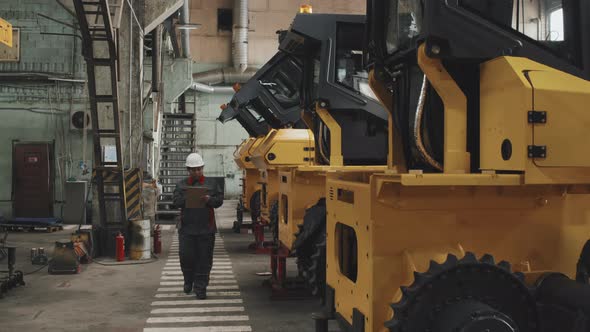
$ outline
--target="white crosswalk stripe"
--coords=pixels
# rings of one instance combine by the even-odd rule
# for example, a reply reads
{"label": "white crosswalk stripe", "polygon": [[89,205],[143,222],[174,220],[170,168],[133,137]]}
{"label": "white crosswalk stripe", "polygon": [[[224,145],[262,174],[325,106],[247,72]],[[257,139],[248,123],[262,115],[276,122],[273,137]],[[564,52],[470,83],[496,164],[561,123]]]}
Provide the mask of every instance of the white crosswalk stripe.
{"label": "white crosswalk stripe", "polygon": [[156,301],[152,302],[151,306],[169,306],[190,305],[200,305],[223,304],[239,304],[243,303],[243,299],[213,299],[199,300],[193,299],[191,300],[182,300],[160,301]]}
{"label": "white crosswalk stripe", "polygon": [[249,317],[245,315],[227,316],[223,316],[186,316],[164,317],[152,317],[148,318],[147,323],[176,323],[199,322],[218,322],[241,321],[248,321]]}
{"label": "white crosswalk stripe", "polygon": [[[209,285],[206,290],[237,290],[239,286],[235,285]],[[183,287],[162,287],[157,289],[158,292],[179,292],[183,291]]]}
{"label": "white crosswalk stripe", "polygon": [[[157,298],[194,298],[195,296],[194,294],[176,293],[159,293],[154,296]],[[239,296],[242,294],[238,291],[222,291],[218,292],[207,292],[207,296],[210,297],[234,296]]]}
{"label": "white crosswalk stripe", "polygon": [[196,299],[194,293],[187,294],[183,293],[184,278],[180,267],[178,234],[174,234],[172,242],[168,250],[168,257],[162,271],[159,285],[154,296],[156,300],[151,303],[151,311],[143,331],[148,332],[253,332],[241,298],[241,293],[233,272],[233,265],[224,245],[222,238],[217,235],[213,253],[213,264],[210,275],[210,281],[207,290],[207,299],[203,300]]}
{"label": "white crosswalk stripe", "polygon": [[209,326],[205,327],[191,327],[187,328],[183,327],[175,328],[145,328],[143,332],[251,332],[252,330],[250,326]]}
{"label": "white crosswalk stripe", "polygon": [[153,309],[150,314],[167,314],[188,313],[205,313],[228,312],[243,312],[245,307],[233,307],[223,306],[221,307],[210,307],[178,308],[173,308]]}
{"label": "white crosswalk stripe", "polygon": [[[233,274],[233,271],[231,270],[220,270],[212,269],[211,272],[212,276],[214,274]],[[162,273],[162,275],[182,275],[182,272],[179,270],[174,271],[164,270]]]}
{"label": "white crosswalk stripe", "polygon": [[[182,286],[184,283],[183,279],[178,281],[162,281],[160,282],[160,286]],[[237,282],[238,281],[227,279],[229,280],[222,280],[212,279],[214,280],[210,280],[209,284],[214,284],[212,285],[219,284],[236,284]]]}
{"label": "white crosswalk stripe", "polygon": [[[161,277],[161,280],[184,280],[183,276],[181,274],[180,276],[176,275],[169,276],[167,275]],[[232,275],[211,275],[210,278],[211,280],[220,279],[232,279],[235,277]]]}
{"label": "white crosswalk stripe", "polygon": [[[232,268],[232,265],[230,264],[218,264],[214,263],[212,267],[214,269],[227,269]],[[181,268],[179,264],[167,264],[164,266],[164,270],[168,270],[179,269]]]}

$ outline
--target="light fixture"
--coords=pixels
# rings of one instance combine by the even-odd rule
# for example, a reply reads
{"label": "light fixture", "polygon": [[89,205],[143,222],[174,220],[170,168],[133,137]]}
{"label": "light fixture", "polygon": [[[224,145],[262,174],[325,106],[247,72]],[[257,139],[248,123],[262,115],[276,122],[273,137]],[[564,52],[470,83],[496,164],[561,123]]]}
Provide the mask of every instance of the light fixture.
{"label": "light fixture", "polygon": [[197,23],[188,23],[184,24],[176,24],[176,28],[183,30],[195,30],[201,28],[202,25]]}
{"label": "light fixture", "polygon": [[299,11],[299,13],[306,14],[311,14],[313,13],[313,9],[311,5],[301,5]]}

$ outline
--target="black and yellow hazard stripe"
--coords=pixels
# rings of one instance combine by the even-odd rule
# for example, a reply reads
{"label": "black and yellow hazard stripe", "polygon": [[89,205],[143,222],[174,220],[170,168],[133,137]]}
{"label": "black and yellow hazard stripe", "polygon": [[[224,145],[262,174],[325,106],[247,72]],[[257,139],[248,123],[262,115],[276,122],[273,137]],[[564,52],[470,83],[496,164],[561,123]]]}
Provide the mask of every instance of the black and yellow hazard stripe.
{"label": "black and yellow hazard stripe", "polygon": [[138,220],[142,218],[142,211],[141,207],[142,193],[141,169],[135,168],[125,172],[125,197],[127,216],[128,220]]}
{"label": "black and yellow hazard stripe", "polygon": [[[103,183],[108,184],[117,184],[120,178],[120,174],[118,170],[116,169],[112,169],[114,170],[103,170],[99,172],[102,176]],[[93,170],[92,175],[93,181],[95,181],[96,180],[97,172],[96,170]]]}

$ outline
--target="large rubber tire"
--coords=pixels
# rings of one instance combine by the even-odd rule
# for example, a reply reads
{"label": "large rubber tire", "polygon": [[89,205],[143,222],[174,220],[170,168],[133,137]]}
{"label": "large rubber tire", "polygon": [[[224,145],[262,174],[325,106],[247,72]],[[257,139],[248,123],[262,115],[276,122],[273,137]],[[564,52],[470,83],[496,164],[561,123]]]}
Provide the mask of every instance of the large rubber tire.
{"label": "large rubber tire", "polygon": [[236,220],[234,223],[232,228],[235,233],[240,233],[243,222],[244,207],[242,199],[240,198],[238,202],[238,204],[236,208]]}
{"label": "large rubber tire", "polygon": [[278,233],[279,231],[278,226],[279,228],[278,219],[278,201],[274,201],[271,205],[270,214],[270,228],[272,236],[273,241],[274,243],[278,243]]}
{"label": "large rubber tire", "polygon": [[326,214],[325,199],[322,198],[313,206],[305,211],[304,224],[299,226],[299,231],[296,235],[296,239],[294,243],[297,259],[298,269],[307,284],[313,295],[323,298],[325,294],[326,276]]}
{"label": "large rubber tire", "polygon": [[261,192],[262,191],[258,190],[254,192],[250,198],[249,205],[251,216],[253,222],[258,221],[260,220],[261,206]]}
{"label": "large rubber tire", "polygon": [[536,301],[525,282],[523,273],[512,272],[510,264],[504,261],[496,264],[492,255],[485,255],[480,259],[468,251],[462,259],[450,254],[442,265],[432,260],[427,272],[414,272],[414,282],[408,287],[401,286],[402,298],[390,306],[394,313],[393,318],[385,322],[385,326],[390,332],[427,331],[449,332],[454,331],[478,331],[501,332],[513,331],[526,332],[539,332]]}
{"label": "large rubber tire", "polygon": [[323,299],[325,294],[326,282],[326,236],[325,230],[319,234],[314,242],[314,253],[310,256],[311,263],[306,274],[309,277],[306,279],[310,288],[312,295],[317,296]]}

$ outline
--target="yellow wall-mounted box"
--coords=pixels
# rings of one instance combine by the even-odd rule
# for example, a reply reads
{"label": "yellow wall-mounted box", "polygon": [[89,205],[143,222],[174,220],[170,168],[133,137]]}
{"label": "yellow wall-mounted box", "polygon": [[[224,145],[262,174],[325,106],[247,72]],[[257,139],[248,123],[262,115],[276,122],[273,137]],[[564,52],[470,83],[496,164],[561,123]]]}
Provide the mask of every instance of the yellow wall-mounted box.
{"label": "yellow wall-mounted box", "polygon": [[6,21],[0,18],[0,43],[2,43],[8,46],[8,47],[12,47],[12,25]]}

